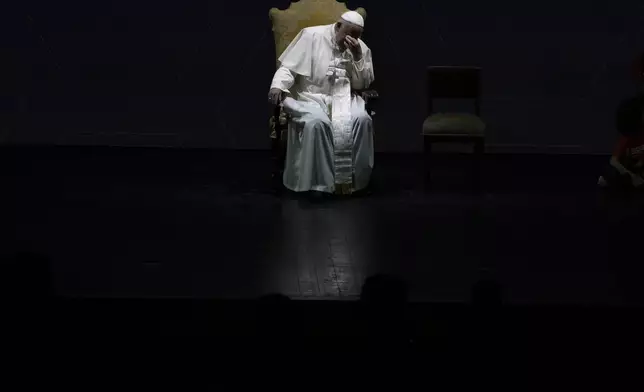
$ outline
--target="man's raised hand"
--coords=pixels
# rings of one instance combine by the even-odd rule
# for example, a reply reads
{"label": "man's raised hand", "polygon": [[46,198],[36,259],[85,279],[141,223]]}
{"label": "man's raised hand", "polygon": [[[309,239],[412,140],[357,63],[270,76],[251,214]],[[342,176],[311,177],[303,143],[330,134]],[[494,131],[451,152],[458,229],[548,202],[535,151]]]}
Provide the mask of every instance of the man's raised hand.
{"label": "man's raised hand", "polygon": [[362,49],[359,41],[356,39],[352,37],[347,35],[345,38],[345,43],[348,48],[351,52],[355,61],[358,61],[362,59]]}

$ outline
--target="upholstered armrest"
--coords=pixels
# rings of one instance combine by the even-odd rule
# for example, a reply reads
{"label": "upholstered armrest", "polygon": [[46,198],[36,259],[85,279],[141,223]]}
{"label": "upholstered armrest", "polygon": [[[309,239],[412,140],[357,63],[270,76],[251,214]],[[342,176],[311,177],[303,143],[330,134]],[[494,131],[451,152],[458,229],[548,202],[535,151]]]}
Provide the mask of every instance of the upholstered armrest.
{"label": "upholstered armrest", "polygon": [[379,95],[377,91],[375,90],[364,90],[360,92],[362,96],[365,101],[373,100],[377,100],[379,97]]}
{"label": "upholstered armrest", "polygon": [[375,112],[376,104],[379,98],[379,93],[375,90],[361,90],[360,93],[364,100],[366,105],[366,109],[369,115],[375,115]]}

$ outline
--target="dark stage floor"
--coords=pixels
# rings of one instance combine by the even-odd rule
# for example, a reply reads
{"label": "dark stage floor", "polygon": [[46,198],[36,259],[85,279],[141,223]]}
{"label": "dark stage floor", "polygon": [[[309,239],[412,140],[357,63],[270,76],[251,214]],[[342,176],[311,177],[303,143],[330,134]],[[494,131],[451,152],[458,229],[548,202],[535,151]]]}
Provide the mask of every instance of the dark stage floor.
{"label": "dark stage floor", "polygon": [[643,265],[640,251],[643,235],[644,195],[630,196],[600,193],[594,185],[608,157],[594,156],[488,155],[484,166],[485,190],[479,194],[469,193],[463,155],[441,157],[431,193],[423,188],[421,157],[416,155],[378,155],[373,194],[367,198],[339,200],[318,207],[287,195],[276,196],[271,189],[269,155],[265,152],[72,147],[4,147],[0,149],[2,177],[2,252],[6,257],[25,250],[50,256],[56,293],[67,297],[183,297],[250,298],[277,291],[296,298],[355,298],[365,277],[375,273],[395,273],[409,282],[411,298],[416,301],[468,301],[471,285],[483,276],[497,279],[504,287],[507,300],[512,303],[538,303],[644,305]]}

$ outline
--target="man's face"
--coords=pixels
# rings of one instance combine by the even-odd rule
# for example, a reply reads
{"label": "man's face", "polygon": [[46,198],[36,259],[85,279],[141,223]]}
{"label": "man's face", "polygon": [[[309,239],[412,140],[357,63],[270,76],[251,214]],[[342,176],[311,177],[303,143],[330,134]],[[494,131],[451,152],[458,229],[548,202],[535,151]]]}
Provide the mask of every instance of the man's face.
{"label": "man's face", "polygon": [[341,22],[336,23],[336,42],[340,48],[346,48],[345,41],[346,36],[350,36],[357,40],[360,38],[363,31],[362,27],[349,23]]}

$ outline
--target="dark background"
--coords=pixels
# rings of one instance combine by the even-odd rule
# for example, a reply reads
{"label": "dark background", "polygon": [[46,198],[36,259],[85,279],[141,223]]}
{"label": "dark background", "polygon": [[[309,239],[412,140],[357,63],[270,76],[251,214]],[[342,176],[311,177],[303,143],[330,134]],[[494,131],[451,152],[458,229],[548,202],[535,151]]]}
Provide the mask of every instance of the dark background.
{"label": "dark background", "polygon": [[[2,15],[1,115],[0,143],[175,146],[241,149],[265,149],[269,147],[266,95],[274,69],[274,46],[267,12],[272,6],[287,8],[288,0],[203,1],[114,0],[110,1],[64,0],[56,1],[28,0],[0,6]],[[633,92],[629,71],[634,55],[643,48],[644,6],[640,0],[617,0],[609,2],[555,1],[526,2],[454,0],[449,2],[361,0],[348,2],[349,8],[366,7],[368,15],[365,39],[374,52],[377,89],[382,97],[377,117],[378,149],[388,151],[413,151],[421,149],[420,128],[425,115],[424,69],[428,65],[463,64],[483,66],[483,117],[487,122],[490,148],[513,151],[607,152],[614,138],[613,110],[620,98]]]}

